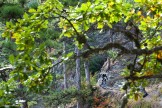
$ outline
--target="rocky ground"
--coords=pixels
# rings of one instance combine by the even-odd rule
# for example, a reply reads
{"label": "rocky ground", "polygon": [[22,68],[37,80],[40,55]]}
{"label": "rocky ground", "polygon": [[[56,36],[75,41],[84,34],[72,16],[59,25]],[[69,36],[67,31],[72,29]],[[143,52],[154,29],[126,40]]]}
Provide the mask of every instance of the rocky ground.
{"label": "rocky ground", "polygon": [[[156,84],[151,85],[148,87],[146,87],[146,90],[148,94],[149,95],[144,98],[139,98],[137,101],[133,99],[129,99],[128,103],[126,108],[162,108],[162,83],[158,83]],[[124,96],[124,91],[120,90],[122,89],[117,88],[109,87],[105,89],[101,87],[99,87],[99,89],[102,95],[107,96],[110,98],[111,98],[112,102],[111,101],[112,107],[110,108],[116,108],[120,106],[122,101],[122,97]],[[115,104],[117,105],[114,105]]]}
{"label": "rocky ground", "polygon": [[146,88],[146,92],[147,91],[149,95],[147,97],[137,100],[139,101],[131,100],[130,100],[128,104],[128,108],[162,108],[162,83],[157,84],[151,85],[150,86]]}

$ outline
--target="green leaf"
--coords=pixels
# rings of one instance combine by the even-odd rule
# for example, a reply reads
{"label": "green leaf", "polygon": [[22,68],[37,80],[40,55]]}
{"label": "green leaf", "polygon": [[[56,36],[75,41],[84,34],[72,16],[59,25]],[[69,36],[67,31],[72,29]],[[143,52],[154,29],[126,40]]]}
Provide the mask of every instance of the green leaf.
{"label": "green leaf", "polygon": [[28,19],[29,17],[27,13],[26,12],[23,16],[24,19]]}
{"label": "green leaf", "polygon": [[81,10],[85,12],[86,10],[87,12],[87,8],[88,10],[91,4],[90,2],[86,2],[88,3],[83,3],[81,6]]}
{"label": "green leaf", "polygon": [[88,24],[84,24],[84,30],[86,31],[90,28]]}
{"label": "green leaf", "polygon": [[71,37],[71,33],[67,31],[67,32],[64,33],[64,37],[65,36],[70,38]]}
{"label": "green leaf", "polygon": [[102,22],[99,22],[97,27],[98,29],[102,29],[104,25]]}
{"label": "green leaf", "polygon": [[0,97],[2,97],[4,93],[3,90],[0,90]]}
{"label": "green leaf", "polygon": [[109,23],[107,23],[110,28],[112,28],[112,25]]}
{"label": "green leaf", "polygon": [[13,54],[9,56],[9,60],[12,65],[14,64],[15,59]]}
{"label": "green leaf", "polygon": [[31,13],[35,13],[37,11],[35,9],[31,8],[31,10],[30,8],[28,12]]}
{"label": "green leaf", "polygon": [[71,52],[69,53],[65,56],[70,57],[75,53]]}

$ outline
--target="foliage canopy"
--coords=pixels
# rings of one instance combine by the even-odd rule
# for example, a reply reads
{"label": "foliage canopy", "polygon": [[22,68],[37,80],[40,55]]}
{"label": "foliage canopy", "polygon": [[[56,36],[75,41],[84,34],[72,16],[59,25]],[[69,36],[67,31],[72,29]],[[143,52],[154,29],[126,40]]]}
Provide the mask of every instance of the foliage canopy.
{"label": "foliage canopy", "polygon": [[[162,0],[134,0],[134,3],[123,2],[123,0],[96,0],[92,2],[88,2],[80,4],[76,6],[65,7],[57,0],[48,0],[36,8],[29,9],[28,13],[24,13],[23,18],[19,19],[15,22],[7,22],[5,29],[2,36],[8,39],[14,40],[17,46],[17,50],[19,54],[10,56],[10,62],[15,68],[10,74],[10,80],[13,79],[15,81],[19,80],[19,83],[26,87],[30,91],[32,90],[38,92],[43,90],[44,85],[48,85],[52,79],[50,72],[50,68],[54,66],[46,49],[45,43],[40,43],[35,41],[40,39],[40,32],[48,28],[50,19],[52,19],[56,22],[58,22],[58,25],[62,32],[59,38],[64,37],[72,38],[74,42],[79,48],[83,50],[80,57],[86,58],[90,56],[91,54],[96,53],[114,48],[121,50],[122,54],[132,54],[137,56],[133,65],[135,66],[137,58],[142,67],[142,68],[137,71],[136,72],[134,68],[132,71],[126,69],[123,75],[128,81],[125,85],[126,89],[127,89],[129,85],[132,89],[129,96],[131,97],[133,96],[138,100],[138,86],[142,83],[143,79],[161,77],[161,64],[162,58],[161,54],[162,46]],[[118,43],[109,43],[102,47],[91,47],[88,43],[88,33],[93,26],[100,30],[104,29],[105,26],[109,26],[108,27],[116,32],[121,32],[125,34],[130,40],[136,43],[139,42],[135,49],[128,49]],[[114,28],[115,25],[121,23],[125,26],[125,29],[118,29]],[[139,32],[133,32],[130,30],[135,26]],[[71,58],[75,57],[72,52],[66,57]],[[2,95],[4,91],[0,91],[0,95]],[[158,59],[161,62],[157,62]]]}

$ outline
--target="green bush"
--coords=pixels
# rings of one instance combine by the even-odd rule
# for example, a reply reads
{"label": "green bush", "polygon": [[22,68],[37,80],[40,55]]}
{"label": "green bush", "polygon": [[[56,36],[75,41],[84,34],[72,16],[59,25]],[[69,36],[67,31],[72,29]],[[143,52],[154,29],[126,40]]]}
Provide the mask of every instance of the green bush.
{"label": "green bush", "polygon": [[58,106],[61,105],[69,104],[69,103],[73,102],[79,98],[82,98],[83,103],[87,102],[91,102],[92,98],[91,96],[92,92],[91,89],[83,89],[79,91],[75,88],[73,87],[65,90],[57,91],[53,92],[55,91],[50,91],[49,95],[44,96],[44,98],[43,98],[45,106],[48,107],[53,108]]}
{"label": "green bush", "polygon": [[44,96],[44,103],[46,107],[54,107],[58,106],[62,104],[67,104],[71,102],[72,102],[73,98],[75,98],[77,95],[78,94],[76,89],[74,88],[68,88],[70,89],[59,91],[54,91],[56,92],[51,91],[49,94],[49,95]]}
{"label": "green bush", "polygon": [[104,55],[96,55],[92,57],[90,61],[90,67],[89,68],[91,73],[92,71],[92,75],[93,74],[98,71],[100,71],[100,69],[101,69],[103,65],[106,60],[107,57]]}
{"label": "green bush", "polygon": [[15,53],[16,48],[16,44],[10,40],[5,39],[5,40],[0,41],[0,47],[2,47],[2,52],[4,53],[11,54]]}
{"label": "green bush", "polygon": [[16,4],[11,4],[13,5],[9,4],[4,5],[1,9],[1,17],[9,20],[12,19],[16,19],[21,17],[24,13],[24,9],[18,5]]}

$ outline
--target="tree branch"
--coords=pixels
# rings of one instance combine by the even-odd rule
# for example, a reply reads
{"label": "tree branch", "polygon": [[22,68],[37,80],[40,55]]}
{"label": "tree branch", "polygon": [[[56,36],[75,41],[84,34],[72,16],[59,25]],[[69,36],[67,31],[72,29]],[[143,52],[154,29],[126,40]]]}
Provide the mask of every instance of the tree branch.
{"label": "tree branch", "polygon": [[85,58],[86,58],[90,56],[91,54],[98,53],[102,51],[104,51],[108,50],[112,48],[116,48],[121,50],[123,54],[132,54],[143,55],[144,54],[149,55],[160,50],[162,50],[162,46],[158,46],[151,49],[150,50],[146,48],[147,49],[128,49],[120,44],[118,43],[107,43],[105,46],[96,48],[89,49],[85,51],[80,55]]}
{"label": "tree branch", "polygon": [[13,70],[15,68],[13,66],[10,66],[6,67],[0,68],[0,73],[1,73],[7,70]]}
{"label": "tree branch", "polygon": [[82,56],[85,58],[89,57],[91,54],[95,53],[99,53],[99,52],[107,50],[112,48],[116,48],[122,50],[124,52],[129,52],[129,50],[118,43],[107,43],[105,46],[91,49],[89,50],[84,51],[81,55]]}

